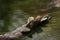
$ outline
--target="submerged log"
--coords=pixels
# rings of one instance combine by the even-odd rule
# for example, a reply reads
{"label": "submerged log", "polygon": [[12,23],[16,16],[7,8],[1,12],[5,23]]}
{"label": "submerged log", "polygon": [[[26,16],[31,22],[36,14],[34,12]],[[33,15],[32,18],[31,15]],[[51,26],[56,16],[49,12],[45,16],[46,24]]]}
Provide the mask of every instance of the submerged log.
{"label": "submerged log", "polygon": [[2,35],[0,35],[0,40],[13,40],[23,37],[24,33],[23,35],[23,32],[27,32],[31,31],[32,28],[37,27],[37,25],[44,21],[49,21],[51,17],[51,15],[50,17],[47,13],[46,15],[40,15],[35,18],[34,17],[30,17],[28,18],[28,22],[15,30],[11,32],[6,33]]}

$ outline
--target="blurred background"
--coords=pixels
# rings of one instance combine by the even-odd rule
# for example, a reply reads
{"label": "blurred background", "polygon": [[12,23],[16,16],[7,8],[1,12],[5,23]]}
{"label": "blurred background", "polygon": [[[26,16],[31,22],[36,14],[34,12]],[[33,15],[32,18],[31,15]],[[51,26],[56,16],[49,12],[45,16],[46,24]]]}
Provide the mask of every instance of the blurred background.
{"label": "blurred background", "polygon": [[[35,17],[41,13],[40,9],[42,9],[46,7],[50,2],[50,0],[0,0],[0,34],[3,34],[7,32],[15,30],[17,27],[22,27],[20,26],[24,24],[28,22],[27,21],[28,17],[33,16]],[[36,31],[32,36],[32,38],[28,37],[27,36],[22,39],[23,40],[60,40],[60,8],[53,8],[47,11],[47,12],[51,14],[53,18],[52,18],[48,24],[47,23],[46,27],[44,27],[41,29],[44,31],[40,32],[41,30],[39,29],[36,30],[39,31],[38,34]]]}

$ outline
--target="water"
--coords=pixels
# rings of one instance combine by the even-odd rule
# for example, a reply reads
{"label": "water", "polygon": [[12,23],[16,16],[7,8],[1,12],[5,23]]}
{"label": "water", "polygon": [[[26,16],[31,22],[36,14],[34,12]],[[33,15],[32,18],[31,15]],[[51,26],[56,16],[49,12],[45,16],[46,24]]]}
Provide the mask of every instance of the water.
{"label": "water", "polygon": [[[54,17],[50,20],[50,24],[49,22],[45,27],[42,27],[40,30],[40,27],[38,30],[38,27],[36,32],[34,32],[33,34],[29,35],[33,37],[26,36],[21,39],[22,40],[60,40],[60,20],[59,22],[60,18],[59,14],[60,12],[58,11],[54,12],[53,12],[50,14]],[[24,13],[22,10],[18,9],[13,11],[14,15],[12,19],[12,21],[13,27],[12,25],[13,28],[11,29],[18,27],[19,27],[27,22],[27,18],[32,15],[29,14],[27,13]],[[41,31],[41,30],[42,28],[42,31],[42,32],[37,32],[38,31]],[[52,13],[53,13],[53,14],[52,15]],[[32,30],[32,32],[33,32],[33,31]]]}
{"label": "water", "polygon": [[[16,28],[19,27],[23,26],[22,25],[27,23],[27,18],[30,16],[28,14],[23,12],[22,10],[18,9],[14,9],[13,11],[13,15],[11,19],[11,23],[12,25],[10,27],[11,31]],[[13,28],[12,29],[12,27],[13,27]]]}
{"label": "water", "polygon": [[[41,28],[42,30],[42,32],[36,32],[35,30],[34,34],[30,35],[33,37],[23,36],[25,37],[20,40],[60,40],[60,14],[59,16],[60,12],[58,11],[53,11],[55,12],[51,12],[51,14],[53,17],[50,21],[46,26]],[[32,16],[32,14],[25,13],[25,12],[19,9],[15,9],[12,11],[13,15],[11,19],[11,25],[8,27],[9,31],[13,31],[14,30],[18,27],[20,27],[24,24],[27,23],[27,20],[29,16]],[[0,21],[0,30],[2,26],[3,28],[4,23],[3,22],[5,21],[1,20]],[[41,31],[40,28],[37,28],[37,31]],[[34,15],[36,16],[35,13]]]}
{"label": "water", "polygon": [[[59,21],[60,23],[59,19],[60,21],[59,14],[59,13],[56,13],[51,15],[55,17],[51,18],[53,19],[49,21],[51,22],[45,26],[47,27],[42,27],[42,30],[44,31],[40,32],[33,32],[35,33],[31,35],[32,37],[25,36],[20,40],[60,40],[60,28]],[[32,16],[30,14],[26,13],[25,14],[22,10],[18,9],[14,9],[13,11],[13,15],[11,19],[11,25],[9,27],[9,31],[15,30],[17,27],[21,27],[23,24],[27,23],[27,20],[29,16]],[[4,23],[3,22],[5,21],[1,20],[0,21],[0,28],[3,27]],[[40,31],[39,28],[38,31]],[[57,16],[55,15],[57,14]],[[35,14],[34,13],[34,15],[35,15]],[[56,25],[56,23],[57,23],[57,24]],[[59,26],[58,27],[58,25],[59,25]]]}

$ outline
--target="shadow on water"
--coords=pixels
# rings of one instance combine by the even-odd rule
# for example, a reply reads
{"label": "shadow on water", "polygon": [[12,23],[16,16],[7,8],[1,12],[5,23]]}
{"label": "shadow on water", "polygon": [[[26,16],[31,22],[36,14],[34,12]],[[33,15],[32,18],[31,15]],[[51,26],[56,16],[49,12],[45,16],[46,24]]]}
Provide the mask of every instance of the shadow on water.
{"label": "shadow on water", "polygon": [[43,21],[37,25],[33,25],[35,26],[30,30],[32,31],[22,33],[25,35],[23,36],[27,36],[31,38],[33,37],[31,36],[35,33],[41,33],[43,31],[42,28],[42,27],[46,27],[46,24],[50,23],[48,22],[50,21],[47,20]]}

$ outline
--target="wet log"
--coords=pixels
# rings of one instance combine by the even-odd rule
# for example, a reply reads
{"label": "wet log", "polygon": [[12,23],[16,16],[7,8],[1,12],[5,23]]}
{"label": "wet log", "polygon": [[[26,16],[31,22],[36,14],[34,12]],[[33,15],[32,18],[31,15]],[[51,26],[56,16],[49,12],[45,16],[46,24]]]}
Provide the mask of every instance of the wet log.
{"label": "wet log", "polygon": [[28,22],[20,27],[19,27],[15,30],[11,32],[6,33],[2,35],[0,35],[0,40],[15,40],[23,37],[24,33],[23,35],[23,32],[27,32],[31,31],[32,28],[36,27],[37,29],[38,24],[39,24],[44,21],[49,21],[51,17],[52,16],[48,16],[50,15],[48,14],[44,15],[38,15],[35,19],[34,17],[30,17],[28,18]]}

